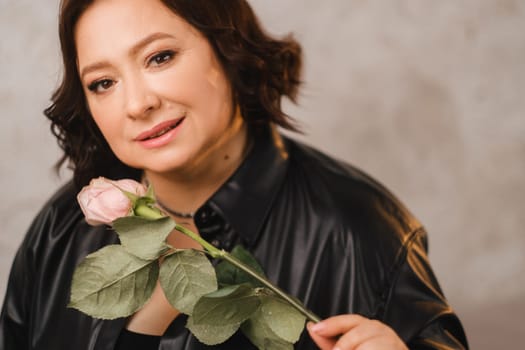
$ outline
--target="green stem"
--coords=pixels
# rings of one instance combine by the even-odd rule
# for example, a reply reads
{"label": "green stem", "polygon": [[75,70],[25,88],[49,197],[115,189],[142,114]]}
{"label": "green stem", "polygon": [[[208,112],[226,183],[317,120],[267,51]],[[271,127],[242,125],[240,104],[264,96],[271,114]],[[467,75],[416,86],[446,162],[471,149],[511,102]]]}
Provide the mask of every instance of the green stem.
{"label": "green stem", "polygon": [[307,319],[316,323],[322,321],[319,317],[310,311],[306,309],[303,305],[292,298],[285,292],[252,269],[250,266],[246,265],[224,250],[220,250],[209,243],[201,237],[190,230],[189,230],[184,227],[177,224],[174,228],[177,230],[198,242],[212,257],[222,259],[227,261],[231,264],[253,277],[286,301],[293,307],[305,316]]}
{"label": "green stem", "polygon": [[200,236],[195,233],[192,231],[178,224],[176,224],[175,229],[196,241],[197,242],[202,245],[205,250],[214,258],[223,258],[224,254],[227,253],[222,250],[220,250],[209,243]]}
{"label": "green stem", "polygon": [[240,269],[251,276],[255,278],[286,301],[293,307],[303,314],[307,319],[316,323],[322,320],[316,315],[309,310],[305,308],[302,304],[291,297],[285,292],[252,269],[230,254],[224,251],[223,259]]}

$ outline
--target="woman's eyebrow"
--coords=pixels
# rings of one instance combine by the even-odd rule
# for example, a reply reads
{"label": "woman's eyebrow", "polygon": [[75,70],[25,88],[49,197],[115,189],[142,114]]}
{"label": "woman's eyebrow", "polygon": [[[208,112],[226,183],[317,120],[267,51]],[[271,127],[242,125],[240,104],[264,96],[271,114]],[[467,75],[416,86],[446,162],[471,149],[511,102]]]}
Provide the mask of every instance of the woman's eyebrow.
{"label": "woman's eyebrow", "polygon": [[139,51],[152,42],[158,40],[168,38],[174,38],[174,36],[170,34],[161,32],[157,32],[149,35],[145,37],[132,46],[130,50],[130,55],[134,55],[138,53]]}
{"label": "woman's eyebrow", "polygon": [[[130,48],[129,53],[131,56],[136,55],[139,51],[152,42],[158,40],[168,38],[174,38],[173,36],[167,33],[160,32],[156,32],[149,35],[140,40]],[[110,65],[110,63],[106,61],[100,61],[86,66],[82,69],[80,75],[82,79],[86,74],[99,69],[104,68]]]}

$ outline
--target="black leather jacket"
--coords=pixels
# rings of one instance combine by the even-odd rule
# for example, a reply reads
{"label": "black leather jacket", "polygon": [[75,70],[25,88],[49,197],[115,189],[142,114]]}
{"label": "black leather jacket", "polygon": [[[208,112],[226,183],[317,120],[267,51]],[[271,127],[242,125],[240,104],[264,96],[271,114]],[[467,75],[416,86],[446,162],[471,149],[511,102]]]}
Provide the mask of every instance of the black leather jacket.
{"label": "black leather jacket", "polygon": [[[240,241],[253,252],[272,281],[301,300],[314,312],[323,318],[336,314],[356,313],[379,320],[391,326],[411,349],[457,349],[468,348],[461,324],[446,301],[429,264],[425,230],[397,199],[382,186],[360,171],[299,143],[267,131],[256,136],[252,150],[234,175],[197,212],[196,223],[202,236],[227,250]],[[116,235],[106,228],[86,225],[76,200],[77,189],[67,183],[44,207],[33,223],[15,258],[0,319],[0,350],[34,350],[89,349],[112,350],[126,320],[105,321],[93,319],[67,307],[72,274],[76,265],[89,253],[117,241]],[[184,327],[185,317],[178,317],[163,336],[160,349],[186,350],[207,349],[254,349],[239,333],[222,346],[207,347],[198,343]],[[304,331],[295,349],[317,349]]]}

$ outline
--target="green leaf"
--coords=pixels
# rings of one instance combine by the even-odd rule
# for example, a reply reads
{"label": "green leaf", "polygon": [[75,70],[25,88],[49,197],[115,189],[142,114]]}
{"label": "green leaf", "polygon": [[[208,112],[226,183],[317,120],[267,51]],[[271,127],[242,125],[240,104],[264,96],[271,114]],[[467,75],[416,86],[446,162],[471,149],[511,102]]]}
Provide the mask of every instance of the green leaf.
{"label": "green leaf", "polygon": [[[263,287],[262,283],[243,271],[226,261],[223,261],[216,266],[217,280],[221,286],[235,285],[239,284],[248,283],[255,287]],[[253,269],[259,274],[264,277],[265,275],[263,269],[254,257],[241,245],[236,245],[230,253],[232,255],[239,260]]]}
{"label": "green leaf", "polygon": [[165,258],[160,269],[160,283],[169,302],[178,310],[191,316],[195,303],[204,295],[217,290],[217,283],[214,269],[207,257],[201,252],[189,249],[184,250],[180,250]]}
{"label": "green leaf", "polygon": [[167,217],[155,220],[151,220],[143,218],[130,216],[117,219],[113,223],[113,228],[118,234],[123,247],[130,253],[141,259],[148,260],[155,260],[164,252],[169,248],[165,242],[168,236],[173,230],[175,226],[175,222],[171,218]]}
{"label": "green leaf", "polygon": [[133,203],[135,203],[139,197],[135,194],[131,192],[124,190],[120,188],[119,188],[122,193]]}
{"label": "green leaf", "polygon": [[240,285],[226,287],[204,296],[196,303],[192,314],[195,325],[227,325],[240,324],[251,316],[260,307],[260,301],[253,288],[248,285],[244,284]]}
{"label": "green leaf", "polygon": [[156,198],[153,187],[151,184],[149,184],[147,190],[147,192],[145,196],[146,197],[150,199],[151,199],[152,202],[155,202],[156,200]]}
{"label": "green leaf", "polygon": [[256,313],[241,325],[241,329],[245,336],[260,350],[293,350],[293,344],[282,339],[273,332],[262,313],[260,309]]}
{"label": "green leaf", "polygon": [[148,261],[140,259],[130,254],[120,245],[109,245],[86,257],[76,269],[73,276],[70,302],[68,307],[74,308],[93,317],[103,319],[113,319],[131,315],[144,305],[149,299],[155,287],[159,272],[158,263],[154,261]]}
{"label": "green leaf", "polygon": [[278,296],[264,296],[260,298],[262,303],[260,311],[265,322],[278,337],[288,342],[294,343],[298,341],[305,325],[306,317],[294,308],[287,302]]}
{"label": "green leaf", "polygon": [[186,326],[199,341],[207,345],[216,345],[222,343],[228,339],[239,329],[240,325],[239,323],[227,325],[212,325],[202,324],[196,325],[194,322],[193,317],[189,317]]}

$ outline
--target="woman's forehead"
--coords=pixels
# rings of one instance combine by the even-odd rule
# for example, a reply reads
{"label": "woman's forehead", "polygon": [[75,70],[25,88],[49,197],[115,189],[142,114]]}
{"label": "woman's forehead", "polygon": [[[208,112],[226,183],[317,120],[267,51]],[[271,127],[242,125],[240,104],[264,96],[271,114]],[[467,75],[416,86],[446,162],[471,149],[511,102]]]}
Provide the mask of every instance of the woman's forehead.
{"label": "woman's forehead", "polygon": [[132,54],[153,39],[168,38],[181,42],[200,34],[191,25],[164,5],[160,0],[100,0],[93,3],[81,16],[75,27],[75,37],[79,66],[87,64],[115,54]]}
{"label": "woman's forehead", "polygon": [[121,34],[127,34],[133,37],[142,32],[154,30],[157,28],[161,28],[173,30],[187,30],[189,25],[188,23],[166,6],[159,0],[98,0],[93,3],[83,12],[78,21],[75,28],[76,36],[81,32],[83,36],[88,34],[101,36],[110,35],[115,32]]}

